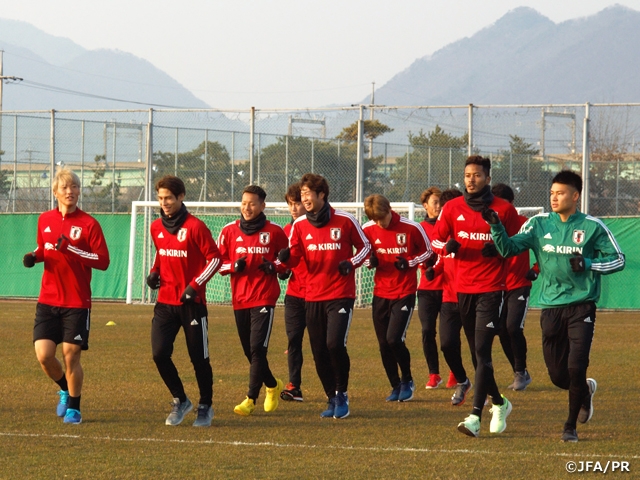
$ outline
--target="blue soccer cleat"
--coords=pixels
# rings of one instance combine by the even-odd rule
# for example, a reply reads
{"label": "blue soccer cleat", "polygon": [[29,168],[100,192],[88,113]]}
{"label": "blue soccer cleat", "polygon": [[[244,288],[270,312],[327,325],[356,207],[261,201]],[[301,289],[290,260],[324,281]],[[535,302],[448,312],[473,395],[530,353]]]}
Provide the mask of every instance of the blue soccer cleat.
{"label": "blue soccer cleat", "polygon": [[69,392],[67,391],[61,390],[57,392],[60,398],[59,397],[59,402],[57,406],[57,416],[60,417],[64,417],[67,411],[68,405],[69,396]]}
{"label": "blue soccer cleat", "polygon": [[82,423],[82,416],[80,411],[75,409],[69,408],[67,408],[64,418],[63,423],[72,424],[78,424]]}

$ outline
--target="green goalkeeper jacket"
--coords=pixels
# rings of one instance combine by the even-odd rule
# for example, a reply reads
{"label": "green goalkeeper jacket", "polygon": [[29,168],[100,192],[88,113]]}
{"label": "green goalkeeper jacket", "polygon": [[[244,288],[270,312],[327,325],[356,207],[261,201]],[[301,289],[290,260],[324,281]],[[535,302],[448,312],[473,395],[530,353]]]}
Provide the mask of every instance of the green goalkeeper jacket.
{"label": "green goalkeeper jacket", "polygon": [[[530,218],[521,228],[519,233],[509,238],[502,224],[492,225],[491,229],[494,242],[501,255],[506,258],[530,249],[534,252],[541,270],[537,282],[541,284],[539,304],[544,308],[552,308],[591,301],[597,302],[600,296],[601,286],[600,276],[620,271],[624,268],[625,258],[612,233],[601,220],[577,211],[564,223],[556,213],[543,213]],[[569,260],[575,253],[581,254],[585,260],[585,272],[573,272]]]}

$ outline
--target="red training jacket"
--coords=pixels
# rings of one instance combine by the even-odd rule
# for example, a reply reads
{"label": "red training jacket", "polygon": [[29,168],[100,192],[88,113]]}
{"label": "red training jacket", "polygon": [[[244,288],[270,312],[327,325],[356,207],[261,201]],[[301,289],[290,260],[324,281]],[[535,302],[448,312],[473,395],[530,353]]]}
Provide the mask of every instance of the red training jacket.
{"label": "red training jacket", "polygon": [[[438,275],[434,276],[434,279],[430,281],[425,277],[425,270],[424,265],[420,265],[421,274],[420,279],[418,286],[418,290],[427,290],[432,291],[443,290],[443,276]],[[432,234],[435,224],[429,222],[425,221],[420,222],[420,224],[429,238],[432,238]]]}
{"label": "red training jacket", "polygon": [[162,223],[162,219],[157,219],[151,224],[150,231],[156,249],[156,253],[151,272],[156,272],[160,274],[160,287],[157,302],[170,305],[182,305],[180,298],[188,284],[197,291],[196,302],[206,304],[206,284],[221,266],[221,256],[209,229],[202,221],[188,212],[186,220],[176,234],[169,233]]}
{"label": "red training jacket", "polygon": [[[481,251],[485,243],[493,241],[489,224],[482,217],[481,212],[472,210],[465,201],[464,197],[458,197],[447,202],[441,211],[433,232],[432,246],[437,253],[444,253],[444,247],[450,237],[459,242],[461,246],[455,257],[456,271],[456,285],[458,293],[474,294],[505,290],[506,263],[502,257],[483,257]],[[489,207],[497,213],[509,236],[516,234],[519,228],[518,214],[512,204],[495,196],[493,201]]]}
{"label": "red training jacket", "polygon": [[[91,288],[92,268],[106,271],[110,262],[108,248],[100,225],[93,217],[77,208],[72,212],[63,217],[57,208],[41,214],[38,220],[37,235],[36,262],[44,262],[44,270],[38,302],[51,306],[67,308],[91,308]],[[69,238],[68,248],[64,252],[55,250],[58,239],[62,234]]]}
{"label": "red training jacket", "polygon": [[[291,258],[287,263],[287,267],[296,266],[301,259],[305,261],[308,271],[305,300],[314,302],[345,298],[355,298],[356,294],[355,279],[355,269],[361,265],[369,255],[370,245],[362,229],[353,215],[330,207],[330,219],[327,224],[319,228],[315,227],[307,220],[306,215],[296,219],[289,237],[289,243],[291,251]],[[342,276],[338,270],[338,264],[343,260],[349,260],[355,268],[346,276]]]}
{"label": "red training jacket", "polygon": [[[363,225],[363,230],[379,262],[374,275],[374,295],[381,298],[396,300],[415,293],[417,288],[417,269],[419,264],[427,260],[433,253],[430,246],[430,240],[420,225],[415,222],[405,218],[392,211],[392,218],[387,228],[381,228],[374,221],[370,221]],[[400,272],[394,265],[399,255],[409,261],[409,269]]]}
{"label": "red training jacket", "polygon": [[[530,266],[530,260],[529,249],[519,255],[505,259],[507,269],[506,280],[506,290],[512,290],[533,285],[531,281],[527,280],[525,276],[531,267]],[[528,217],[522,215],[518,215],[519,227],[528,221]]]}
{"label": "red training jacket", "polygon": [[[235,310],[246,309],[261,306],[275,306],[280,294],[280,286],[276,275],[269,275],[258,269],[259,265],[263,263],[263,257],[272,262],[276,262],[278,252],[287,246],[287,238],[282,228],[278,225],[267,220],[265,225],[260,231],[250,235],[245,234],[240,228],[240,220],[236,220],[223,228],[218,239],[218,244],[223,260],[223,264],[219,273],[223,275],[231,274],[232,304]],[[234,272],[233,267],[235,261],[246,255],[246,268],[241,272]]]}
{"label": "red training jacket", "polygon": [[[304,260],[302,258],[297,266],[291,269],[292,272],[289,278],[286,293],[287,295],[299,298],[305,298],[307,275],[307,268]],[[288,238],[292,230],[292,223],[288,223],[283,229]]]}

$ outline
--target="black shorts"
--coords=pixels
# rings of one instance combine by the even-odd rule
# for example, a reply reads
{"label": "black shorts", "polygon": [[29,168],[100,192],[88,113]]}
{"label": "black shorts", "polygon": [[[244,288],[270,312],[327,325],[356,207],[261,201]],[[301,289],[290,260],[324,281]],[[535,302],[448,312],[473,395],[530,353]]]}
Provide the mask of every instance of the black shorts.
{"label": "black shorts", "polygon": [[56,345],[63,342],[82,346],[82,350],[88,350],[88,345],[90,326],[90,309],[80,308],[72,308],[54,307],[49,305],[38,303],[36,307],[36,314],[33,332],[33,341],[42,340],[52,340]]}

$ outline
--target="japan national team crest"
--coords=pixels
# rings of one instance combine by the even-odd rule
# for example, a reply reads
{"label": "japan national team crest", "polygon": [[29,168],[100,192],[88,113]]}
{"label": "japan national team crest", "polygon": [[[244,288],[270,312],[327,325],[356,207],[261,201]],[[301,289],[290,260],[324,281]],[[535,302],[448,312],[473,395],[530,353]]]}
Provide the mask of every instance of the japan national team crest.
{"label": "japan national team crest", "polygon": [[582,244],[584,242],[585,236],[585,231],[583,230],[574,230],[573,233],[573,242],[578,245]]}
{"label": "japan national team crest", "polygon": [[396,235],[397,245],[400,246],[404,246],[406,243],[406,233],[397,233]]}
{"label": "japan national team crest", "polygon": [[341,239],[341,228],[331,228],[330,231],[330,235],[332,240],[337,241]]}
{"label": "japan national team crest", "polygon": [[181,228],[178,232],[177,237],[178,241],[182,242],[185,241],[187,233],[187,229],[185,228]]}
{"label": "japan national team crest", "polygon": [[268,245],[270,242],[270,232],[260,232],[259,240],[260,244],[264,245]]}
{"label": "japan national team crest", "polygon": [[82,227],[72,226],[70,230],[70,234],[69,235],[72,240],[77,240],[81,237]]}

